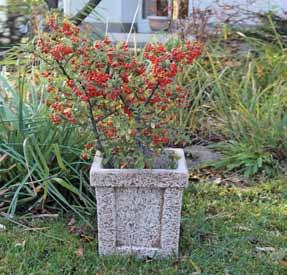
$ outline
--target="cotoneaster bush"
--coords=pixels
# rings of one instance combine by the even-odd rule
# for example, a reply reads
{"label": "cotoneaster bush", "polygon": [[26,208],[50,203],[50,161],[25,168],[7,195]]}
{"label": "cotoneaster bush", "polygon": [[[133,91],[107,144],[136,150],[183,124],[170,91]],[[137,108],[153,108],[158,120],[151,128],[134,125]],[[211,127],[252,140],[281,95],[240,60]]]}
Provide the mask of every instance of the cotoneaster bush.
{"label": "cotoneaster bush", "polygon": [[48,79],[48,90],[50,94],[47,104],[50,108],[50,117],[54,124],[76,124],[84,128],[91,128],[97,142],[86,144],[82,157],[87,159],[96,149],[102,153],[105,167],[119,168],[153,168],[155,158],[161,155],[163,148],[168,145],[170,138],[173,133],[169,126],[175,118],[174,112],[181,108],[189,108],[185,100],[189,93],[175,82],[177,75],[190,65],[200,55],[201,49],[199,45],[188,42],[179,42],[168,49],[162,44],[148,44],[141,52],[136,52],[129,49],[127,44],[114,45],[107,39],[99,41],[90,41],[82,36],[78,28],[67,22],[60,22],[54,17],[50,17],[48,24],[51,30],[38,39],[36,49],[36,57],[40,60],[44,61],[45,69],[41,74]]}

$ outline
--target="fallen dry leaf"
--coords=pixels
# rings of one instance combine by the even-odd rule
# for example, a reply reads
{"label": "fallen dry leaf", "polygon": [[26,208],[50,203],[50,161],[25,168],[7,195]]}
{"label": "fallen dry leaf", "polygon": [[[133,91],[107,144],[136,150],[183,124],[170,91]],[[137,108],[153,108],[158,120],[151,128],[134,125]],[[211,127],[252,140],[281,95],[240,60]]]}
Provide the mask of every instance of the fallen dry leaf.
{"label": "fallen dry leaf", "polygon": [[251,228],[244,226],[239,225],[237,228],[242,231],[250,231],[248,232],[252,231]]}
{"label": "fallen dry leaf", "polygon": [[280,261],[280,264],[284,266],[285,267],[287,267],[287,260],[284,259]]}
{"label": "fallen dry leaf", "polygon": [[68,228],[68,232],[71,233],[75,234],[79,236],[85,235],[84,234],[85,231],[83,227],[75,226],[69,226]]}
{"label": "fallen dry leaf", "polygon": [[0,155],[0,162],[4,161],[8,156],[8,154],[3,154],[5,155]]}
{"label": "fallen dry leaf", "polygon": [[81,239],[86,242],[90,242],[94,240],[95,239],[91,236],[89,236],[83,235],[85,236],[81,236]]}
{"label": "fallen dry leaf", "polygon": [[20,247],[24,248],[26,243],[26,240],[24,240],[15,244],[15,247]]}
{"label": "fallen dry leaf", "polygon": [[218,179],[217,177],[214,181],[214,184],[221,184],[222,180],[220,177]]}
{"label": "fallen dry leaf", "polygon": [[83,257],[84,253],[84,252],[83,248],[80,248],[76,250],[76,256],[79,257]]}
{"label": "fallen dry leaf", "polygon": [[74,218],[73,218],[69,221],[68,226],[72,226],[75,225],[76,222]]}
{"label": "fallen dry leaf", "polygon": [[9,191],[9,189],[4,189],[0,191],[0,196],[4,195],[5,193]]}

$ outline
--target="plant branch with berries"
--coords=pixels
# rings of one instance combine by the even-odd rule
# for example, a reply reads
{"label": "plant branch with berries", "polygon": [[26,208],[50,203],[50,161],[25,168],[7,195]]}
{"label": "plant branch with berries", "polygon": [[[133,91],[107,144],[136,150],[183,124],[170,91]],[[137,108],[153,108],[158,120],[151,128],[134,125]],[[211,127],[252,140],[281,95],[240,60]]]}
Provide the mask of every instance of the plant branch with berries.
{"label": "plant branch with berries", "polygon": [[[79,28],[67,21],[61,22],[55,17],[51,17],[48,22],[51,32],[43,34],[37,41],[35,54],[40,60],[44,60],[45,68],[41,75],[47,79],[49,96],[47,103],[51,111],[51,120],[56,124],[68,123],[81,125],[89,123],[95,137],[95,144],[88,143],[85,149],[85,157],[94,150],[101,151],[106,167],[115,168],[153,168],[153,157],[160,154],[169,143],[171,132],[169,128],[170,122],[174,119],[173,112],[181,108],[185,108],[186,98],[188,92],[177,84],[176,78],[179,73],[192,63],[201,53],[200,45],[186,41],[179,42],[169,48],[162,44],[149,44],[139,53],[129,50],[128,44],[114,45],[107,39],[92,42],[80,33]],[[153,152],[151,158],[147,157],[147,153]]]}

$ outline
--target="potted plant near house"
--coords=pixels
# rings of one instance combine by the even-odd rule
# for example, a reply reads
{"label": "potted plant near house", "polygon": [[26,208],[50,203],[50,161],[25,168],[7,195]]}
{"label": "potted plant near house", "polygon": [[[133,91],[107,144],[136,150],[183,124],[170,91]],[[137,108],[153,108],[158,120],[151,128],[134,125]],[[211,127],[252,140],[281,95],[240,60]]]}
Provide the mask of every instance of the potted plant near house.
{"label": "potted plant near house", "polygon": [[156,15],[150,15],[147,17],[149,22],[149,25],[152,31],[156,31],[156,32],[160,31],[164,31],[168,30],[170,23],[169,9],[168,0],[156,0],[155,6],[151,8],[151,12],[155,14]]}
{"label": "potted plant near house", "polygon": [[173,113],[177,108],[186,108],[186,91],[178,86],[175,79],[178,73],[191,64],[200,53],[200,46],[187,42],[179,42],[168,49],[162,44],[148,45],[140,53],[130,50],[126,44],[114,45],[107,39],[91,43],[79,33],[79,29],[67,22],[57,23],[55,18],[50,18],[49,23],[51,31],[37,41],[37,56],[44,61],[46,68],[42,75],[47,78],[49,95],[47,102],[50,108],[52,121],[56,124],[65,123],[78,124],[84,128],[92,128],[96,142],[87,142],[82,157],[86,158],[90,155],[95,155],[90,174],[91,185],[96,189],[99,247],[100,255],[123,254],[132,254],[140,256],[168,256],[178,253],[178,247],[182,193],[188,182],[188,176],[183,150],[167,148],[172,131],[168,128],[174,117]]}

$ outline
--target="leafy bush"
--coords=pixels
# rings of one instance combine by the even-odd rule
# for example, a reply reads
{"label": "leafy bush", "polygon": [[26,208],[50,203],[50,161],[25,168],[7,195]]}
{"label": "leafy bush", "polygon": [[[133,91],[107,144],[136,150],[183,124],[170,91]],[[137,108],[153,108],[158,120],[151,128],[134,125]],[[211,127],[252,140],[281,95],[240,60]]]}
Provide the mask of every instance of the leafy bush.
{"label": "leafy bush", "polygon": [[[169,123],[173,118],[173,112],[186,107],[184,103],[186,92],[175,82],[177,74],[189,67],[200,54],[201,50],[200,46],[189,41],[181,41],[170,49],[161,43],[147,44],[145,48],[138,53],[130,50],[127,44],[115,46],[107,38],[101,41],[90,41],[81,35],[78,28],[68,22],[58,22],[57,18],[52,17],[48,20],[51,32],[41,36],[37,42],[37,57],[44,61],[46,69],[42,74],[47,78],[49,85],[48,89],[50,93],[49,102],[52,122],[56,124],[63,122],[91,128],[94,134],[96,142],[95,148],[103,154],[103,164],[110,168],[154,168],[154,158],[160,156],[172,134],[169,128]],[[93,147],[93,143],[86,146]]]}

